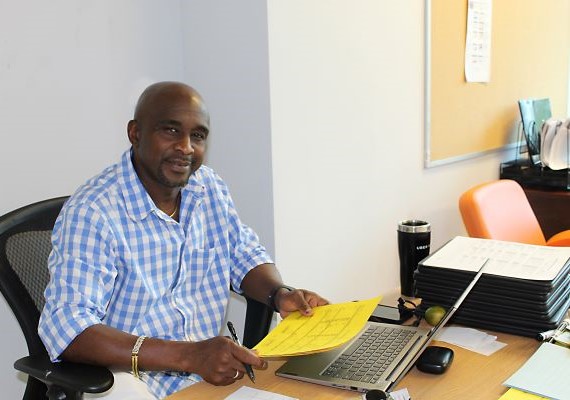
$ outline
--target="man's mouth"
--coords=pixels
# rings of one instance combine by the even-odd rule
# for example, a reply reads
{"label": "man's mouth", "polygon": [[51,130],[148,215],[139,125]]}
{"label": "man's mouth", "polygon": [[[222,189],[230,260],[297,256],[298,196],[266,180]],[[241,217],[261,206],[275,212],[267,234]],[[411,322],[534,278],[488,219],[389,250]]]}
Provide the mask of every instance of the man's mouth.
{"label": "man's mouth", "polygon": [[166,162],[174,172],[178,172],[183,173],[188,172],[190,169],[192,164],[191,160],[185,159],[167,159]]}

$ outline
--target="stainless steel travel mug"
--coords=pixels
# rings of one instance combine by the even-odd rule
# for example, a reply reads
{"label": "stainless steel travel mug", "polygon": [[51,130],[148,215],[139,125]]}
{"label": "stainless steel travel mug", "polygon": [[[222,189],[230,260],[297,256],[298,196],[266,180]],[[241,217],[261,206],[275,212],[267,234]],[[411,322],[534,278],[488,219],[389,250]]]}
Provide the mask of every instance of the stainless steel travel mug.
{"label": "stainless steel travel mug", "polygon": [[400,265],[400,274],[401,294],[405,296],[414,297],[414,273],[418,264],[421,260],[430,254],[431,227],[428,222],[420,220],[405,220],[398,223],[398,246]]}

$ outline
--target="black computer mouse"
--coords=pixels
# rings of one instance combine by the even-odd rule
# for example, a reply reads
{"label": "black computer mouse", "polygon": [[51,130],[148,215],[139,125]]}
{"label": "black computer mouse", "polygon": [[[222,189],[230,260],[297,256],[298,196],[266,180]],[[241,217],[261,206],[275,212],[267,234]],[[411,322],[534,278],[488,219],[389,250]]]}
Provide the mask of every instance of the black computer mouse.
{"label": "black computer mouse", "polygon": [[454,354],[453,350],[449,348],[438,346],[428,346],[421,354],[416,363],[416,367],[423,372],[435,374],[441,374],[445,372],[453,360]]}
{"label": "black computer mouse", "polygon": [[386,400],[390,398],[391,399],[384,391],[383,391],[375,389],[368,391],[361,397],[365,400]]}

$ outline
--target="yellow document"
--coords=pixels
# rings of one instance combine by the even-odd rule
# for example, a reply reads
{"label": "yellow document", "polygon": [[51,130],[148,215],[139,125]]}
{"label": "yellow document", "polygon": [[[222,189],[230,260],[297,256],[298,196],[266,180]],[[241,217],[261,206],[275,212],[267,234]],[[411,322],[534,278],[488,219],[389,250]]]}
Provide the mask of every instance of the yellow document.
{"label": "yellow document", "polygon": [[507,392],[500,397],[499,400],[538,400],[545,399],[547,400],[548,398],[543,397],[533,394],[521,391],[516,389],[510,388]]}
{"label": "yellow document", "polygon": [[299,312],[291,313],[254,348],[261,357],[291,356],[314,353],[328,350],[344,344],[354,337],[361,330],[381,299],[381,295],[369,300],[336,304],[331,304],[314,308],[314,314],[309,317],[303,315]]}

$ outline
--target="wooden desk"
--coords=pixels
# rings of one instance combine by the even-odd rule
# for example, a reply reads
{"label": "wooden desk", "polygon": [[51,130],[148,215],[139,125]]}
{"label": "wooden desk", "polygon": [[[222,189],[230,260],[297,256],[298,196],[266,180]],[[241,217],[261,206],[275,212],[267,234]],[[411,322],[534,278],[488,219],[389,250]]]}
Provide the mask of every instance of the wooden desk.
{"label": "wooden desk", "polygon": [[[447,344],[442,345],[453,348],[455,355],[453,363],[448,371],[442,375],[432,375],[423,373],[413,368],[399,384],[396,389],[407,388],[413,400],[445,400],[468,399],[497,400],[507,389],[501,384],[524,363],[538,347],[539,343],[533,339],[500,333],[496,333],[499,341],[509,344],[491,356],[484,356]],[[204,382],[194,385],[166,398],[170,400],[200,399],[217,400],[223,399],[243,385],[287,395],[302,400],[330,400],[361,399],[361,394],[274,376],[275,371],[284,361],[271,361],[268,370],[262,371],[256,370],[256,385],[246,378],[226,387],[217,387]]]}

